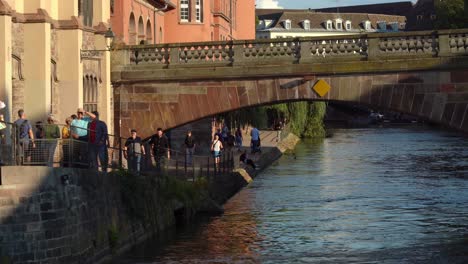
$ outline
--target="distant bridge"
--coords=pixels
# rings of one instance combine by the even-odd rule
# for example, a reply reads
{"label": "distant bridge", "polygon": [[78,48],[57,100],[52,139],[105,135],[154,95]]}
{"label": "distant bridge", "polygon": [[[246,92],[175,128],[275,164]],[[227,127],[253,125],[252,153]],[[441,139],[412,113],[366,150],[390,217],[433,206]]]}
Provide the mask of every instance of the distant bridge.
{"label": "distant bridge", "polygon": [[373,107],[408,113],[468,132],[468,118],[465,118],[468,102],[468,29],[445,31],[406,32],[347,36],[217,42],[129,46],[113,51],[112,78],[114,89],[115,123],[121,125],[116,133],[126,135],[130,127],[138,127],[143,135],[148,135],[158,127],[170,128],[213,115],[246,107],[290,101],[311,100],[342,101],[369,105]]}

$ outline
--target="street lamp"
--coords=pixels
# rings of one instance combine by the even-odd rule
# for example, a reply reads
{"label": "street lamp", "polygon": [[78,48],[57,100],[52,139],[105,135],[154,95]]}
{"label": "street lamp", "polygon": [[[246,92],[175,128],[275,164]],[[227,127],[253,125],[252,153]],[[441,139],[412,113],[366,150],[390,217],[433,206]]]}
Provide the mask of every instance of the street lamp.
{"label": "street lamp", "polygon": [[80,55],[81,59],[85,58],[100,57],[102,52],[110,51],[112,47],[115,36],[114,32],[110,29],[112,28],[108,28],[104,35],[106,44],[106,49],[102,50],[80,50]]}
{"label": "street lamp", "polygon": [[114,32],[110,29],[112,28],[108,28],[108,29],[105,34],[105,38],[106,42],[107,50],[110,50],[112,46],[115,36]]}

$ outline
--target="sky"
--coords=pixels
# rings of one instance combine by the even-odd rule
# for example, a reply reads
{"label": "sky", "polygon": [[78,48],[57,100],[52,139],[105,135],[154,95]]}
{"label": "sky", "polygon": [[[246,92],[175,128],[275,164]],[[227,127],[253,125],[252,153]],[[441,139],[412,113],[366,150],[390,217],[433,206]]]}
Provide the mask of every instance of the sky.
{"label": "sky", "polygon": [[[411,1],[409,0],[256,0],[257,8],[278,8],[295,9],[318,8],[329,7],[344,6],[355,5],[374,4],[392,2]],[[416,2],[415,0],[411,0],[412,2]]]}

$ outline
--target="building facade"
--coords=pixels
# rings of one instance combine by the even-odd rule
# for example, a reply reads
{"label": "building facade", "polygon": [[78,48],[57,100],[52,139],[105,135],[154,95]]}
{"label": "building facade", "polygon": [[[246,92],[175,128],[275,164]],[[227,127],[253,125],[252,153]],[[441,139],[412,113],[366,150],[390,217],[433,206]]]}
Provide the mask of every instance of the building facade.
{"label": "building facade", "polygon": [[164,43],[165,12],[175,9],[175,4],[170,1],[158,0],[113,0],[111,3],[111,21],[112,29],[115,33],[116,37],[116,42],[120,42],[132,45],[143,43],[148,44]]}
{"label": "building facade", "polygon": [[6,121],[12,121],[17,118],[16,111],[22,108],[26,111],[28,118],[31,122],[45,120],[48,114],[54,114],[60,123],[64,123],[65,118],[76,112],[77,107],[83,107],[88,110],[98,110],[101,114],[101,119],[110,123],[111,119],[111,108],[110,57],[104,35],[107,30],[110,17],[110,0],[0,0],[0,61],[5,62],[0,64],[0,100],[4,101],[7,106],[3,111]]}
{"label": "building facade", "polygon": [[394,32],[406,30],[406,18],[403,16],[374,14],[354,13],[327,13],[317,12],[310,10],[265,10],[257,9],[258,23],[256,33],[256,38],[262,39],[277,38],[304,37],[330,36],[339,35],[348,35],[379,32]]}
{"label": "building facade", "polygon": [[176,8],[165,13],[164,42],[168,43],[193,42],[206,41],[221,41],[235,39],[255,39],[255,0],[177,0]]}

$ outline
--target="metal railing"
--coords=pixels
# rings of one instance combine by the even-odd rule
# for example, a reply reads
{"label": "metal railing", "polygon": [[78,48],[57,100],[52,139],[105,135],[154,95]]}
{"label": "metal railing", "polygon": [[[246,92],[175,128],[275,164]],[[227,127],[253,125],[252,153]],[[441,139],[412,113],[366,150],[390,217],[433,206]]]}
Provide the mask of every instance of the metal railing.
{"label": "metal railing", "polygon": [[[85,168],[105,172],[116,169],[128,169],[138,174],[151,172],[162,173],[182,179],[194,181],[198,177],[212,177],[216,175],[230,173],[234,167],[234,154],[232,150],[223,150],[218,165],[214,161],[214,157],[210,155],[190,155],[185,152],[169,149],[170,157],[162,157],[154,154],[150,146],[146,141],[143,145],[145,149],[145,154],[137,152],[125,154],[125,145],[126,139],[109,134],[107,145],[97,145],[84,141],[72,138],[55,138],[51,139],[37,138],[33,140],[19,138],[19,127],[14,123],[1,122],[6,126],[0,130],[0,160],[2,165],[65,167]],[[61,132],[64,125],[58,125]],[[166,154],[167,149],[163,149]]]}

